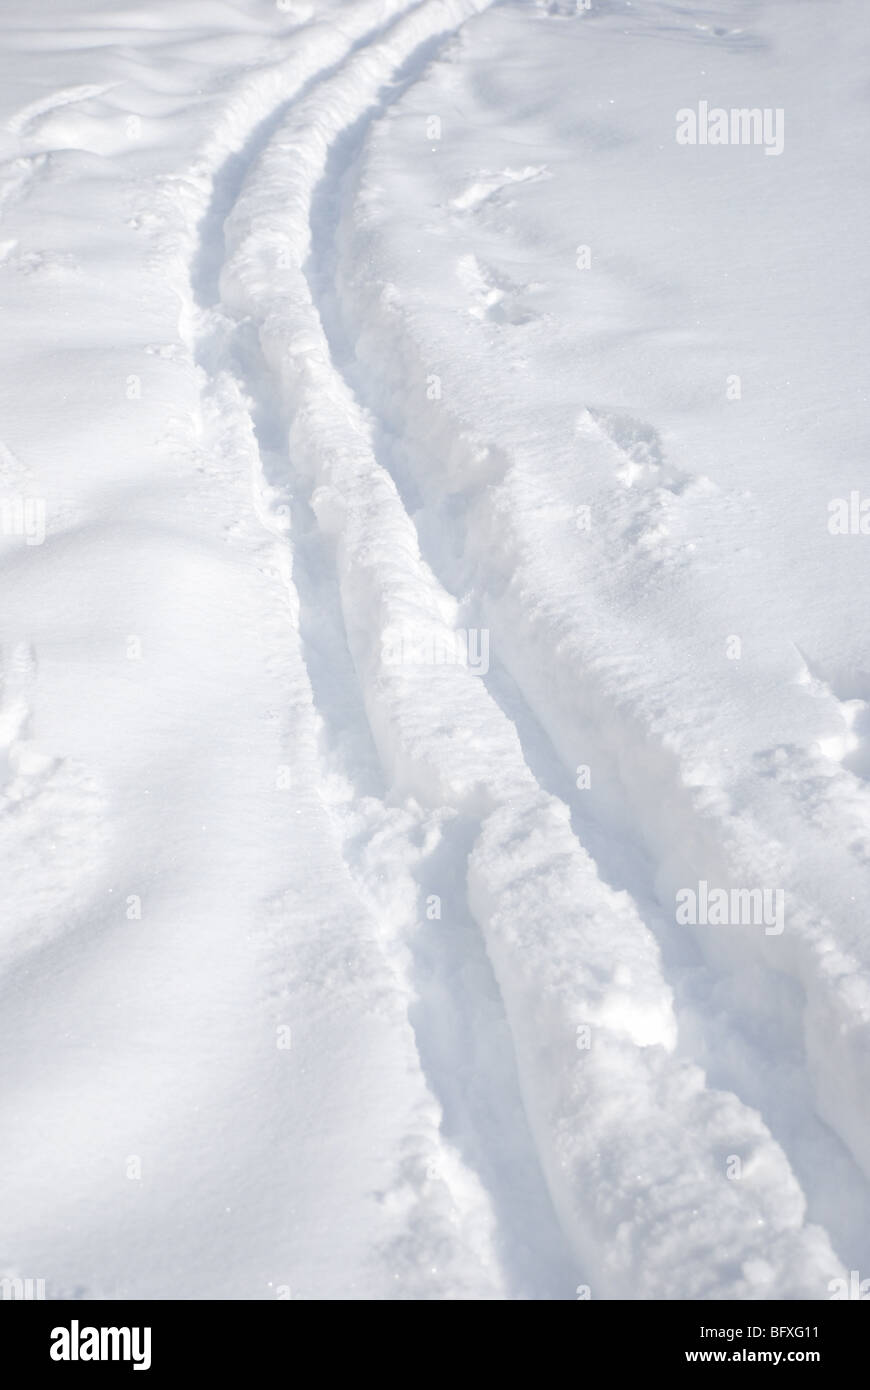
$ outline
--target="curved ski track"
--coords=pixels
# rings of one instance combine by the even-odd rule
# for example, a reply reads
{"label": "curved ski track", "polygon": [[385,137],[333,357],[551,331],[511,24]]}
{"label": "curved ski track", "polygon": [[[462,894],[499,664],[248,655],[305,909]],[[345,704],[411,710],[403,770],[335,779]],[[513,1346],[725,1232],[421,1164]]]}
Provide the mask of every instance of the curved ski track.
{"label": "curved ski track", "polygon": [[[613,851],[618,827],[591,819],[516,672],[497,665],[485,681],[459,665],[425,670],[384,664],[382,643],[392,632],[411,629],[453,640],[461,610],[453,578],[423,546],[392,467],[392,445],[403,423],[382,413],[354,355],[350,310],[342,303],[329,228],[337,219],[367,130],[423,71],[445,40],[486,5],[460,0],[423,0],[411,6],[362,3],[341,26],[302,26],[291,58],[245,79],[177,204],[188,234],[186,255],[175,265],[186,342],[202,369],[206,407],[247,441],[256,512],[272,540],[301,663],[294,729],[299,777],[317,786],[307,810],[328,820],[346,870],[345,893],[381,963],[379,976],[409,1015],[422,1083],[437,1102],[422,1199],[441,1183],[472,1233],[494,1216],[493,1246],[503,1267],[488,1296],[573,1297],[574,1283],[613,1297],[824,1297],[824,1279],[842,1272],[822,1230],[804,1224],[801,1146],[824,1145],[834,1177],[866,1209],[867,1185],[838,1141],[808,1110],[806,1134],[790,1140],[777,1124],[776,1092],[792,1062],[790,1044],[747,1104],[737,1096],[739,1077],[723,1074],[724,1091],[712,1090],[686,1048],[661,954],[652,868],[622,884]],[[217,222],[226,228],[223,264],[211,262],[207,245]],[[621,834],[633,864],[645,863],[641,836],[630,827]],[[743,1183],[728,1182],[725,1159],[737,1153],[746,1160]],[[721,1231],[721,1249],[710,1251],[699,1211]],[[406,877],[391,883],[382,857],[407,863]],[[441,919],[428,921],[423,907],[433,893],[441,898]],[[687,1271],[677,1289],[668,1280],[675,1261]],[[585,1026],[594,1040],[587,1052],[576,1041]]]}

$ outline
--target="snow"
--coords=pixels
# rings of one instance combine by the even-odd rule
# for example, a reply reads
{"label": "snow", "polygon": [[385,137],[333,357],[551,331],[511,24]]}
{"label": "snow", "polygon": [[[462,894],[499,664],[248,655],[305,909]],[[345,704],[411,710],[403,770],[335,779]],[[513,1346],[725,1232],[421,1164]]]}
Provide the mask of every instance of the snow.
{"label": "snow", "polygon": [[[866,454],[864,190],[854,162],[867,132],[867,27],[859,0],[795,6],[783,0],[594,0],[592,5],[454,0],[35,2],[0,6],[0,650],[0,1124],[0,1276],[46,1278],[49,1298],[818,1299],[870,1258],[870,1013],[867,573],[861,490]],[[782,112],[779,143],[682,144],[677,113],[712,109]]]}

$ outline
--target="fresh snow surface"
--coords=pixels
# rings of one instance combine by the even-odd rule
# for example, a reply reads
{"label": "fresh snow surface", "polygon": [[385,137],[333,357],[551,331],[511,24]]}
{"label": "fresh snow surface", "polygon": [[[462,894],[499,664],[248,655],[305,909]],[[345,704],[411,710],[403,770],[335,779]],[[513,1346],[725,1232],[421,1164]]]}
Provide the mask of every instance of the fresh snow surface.
{"label": "fresh snow surface", "polygon": [[[859,0],[352,0],[1,0],[0,22],[0,1277],[44,1279],[50,1298],[418,1299],[826,1299],[851,1270],[870,1277],[870,691],[866,193],[870,21]],[[677,113],[703,104],[782,115],[781,142],[678,143]]]}

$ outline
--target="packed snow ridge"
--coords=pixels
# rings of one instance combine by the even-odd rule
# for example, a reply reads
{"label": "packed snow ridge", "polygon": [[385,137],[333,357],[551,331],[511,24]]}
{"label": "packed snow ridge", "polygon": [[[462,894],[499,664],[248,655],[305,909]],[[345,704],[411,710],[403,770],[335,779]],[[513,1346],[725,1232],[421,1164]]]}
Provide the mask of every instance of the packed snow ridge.
{"label": "packed snow ridge", "polygon": [[0,1117],[0,1272],[4,1298],[39,1285],[53,1298],[414,1299],[831,1299],[870,1280],[870,630],[866,610],[868,547],[864,194],[854,156],[870,133],[865,81],[870,35],[860,0],[796,7],[788,0],[277,0],[34,0],[28,8],[0,3],[0,644]]}

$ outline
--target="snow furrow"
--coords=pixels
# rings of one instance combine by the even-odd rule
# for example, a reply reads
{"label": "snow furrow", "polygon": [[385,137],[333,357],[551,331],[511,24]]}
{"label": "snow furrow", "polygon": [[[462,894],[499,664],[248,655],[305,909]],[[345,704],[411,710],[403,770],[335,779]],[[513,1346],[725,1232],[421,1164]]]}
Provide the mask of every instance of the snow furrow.
{"label": "snow furrow", "polygon": [[[291,1028],[295,1051],[303,1058],[344,1058],[340,1087],[331,1082],[331,1142],[363,1150],[363,1135],[374,1124],[387,1153],[376,1165],[360,1163],[352,1177],[339,1167],[338,1185],[327,1200],[322,1190],[308,1194],[309,1219],[330,1203],[336,1212],[370,1208],[370,1249],[345,1248],[348,1285],[328,1288],[329,1295],[482,1299],[511,1296],[499,1266],[489,1200],[442,1131],[442,1113],[423,1072],[409,1012],[413,999],[403,938],[417,915],[417,885],[412,871],[426,841],[419,815],[399,815],[352,783],[325,739],[323,709],[316,706],[303,635],[305,615],[297,585],[288,494],[267,480],[238,377],[224,368],[204,384],[204,411],[216,415],[226,448],[237,462],[249,456],[252,510],[275,541],[264,561],[285,590],[292,671],[281,716],[286,751],[275,771],[277,794],[292,799],[292,818],[287,827],[298,869],[287,873],[285,886],[265,903],[264,986],[275,1029]],[[310,1243],[294,1257],[295,1277],[285,1274],[298,1297],[323,1297],[328,1287],[317,1282],[316,1245]],[[313,1088],[305,1088],[304,1103],[290,1103],[278,1143],[297,1149],[316,1100]],[[388,1077],[395,1097],[390,1110],[372,1113],[365,1098],[378,1092]],[[361,838],[373,844],[366,870],[348,862],[348,843]],[[381,1211],[366,1196],[364,1183],[376,1187],[384,1172],[389,1174]],[[196,344],[196,355],[211,356],[212,343]],[[396,1287],[384,1282],[383,1267],[393,1268]],[[295,1201],[306,1187],[296,1176]],[[351,1038],[356,1061],[346,1055]]]}
{"label": "snow furrow", "polygon": [[[266,532],[277,538],[271,559],[286,591],[297,666],[285,719],[295,750],[278,772],[284,786],[317,790],[301,810],[311,842],[307,857],[321,866],[316,879],[336,885],[326,921],[305,941],[321,912],[303,884],[290,884],[275,910],[287,920],[286,941],[274,960],[280,979],[288,973],[284,955],[315,980],[337,967],[359,987],[343,1001],[337,1018],[362,1041],[372,1031],[364,1016],[372,1007],[393,1017],[393,1057],[380,1056],[376,1041],[366,1065],[385,1073],[404,1059],[406,1089],[417,1090],[416,1111],[407,1115],[395,1145],[396,1165],[378,1257],[396,1268],[397,1297],[564,1297],[577,1281],[536,1162],[513,1072],[496,1041],[506,1028],[495,999],[487,959],[464,946],[461,919],[444,928],[474,996],[474,1007],[449,993],[446,960],[422,980],[414,962],[430,956],[431,923],[421,927],[421,884],[454,832],[413,804],[401,810],[385,805],[360,759],[362,738],[348,741],[348,716],[354,697],[347,680],[354,673],[341,620],[323,628],[331,601],[322,577],[329,572],[329,544],[306,534],[314,513],[287,483],[282,449],[258,447],[252,431],[252,412],[258,416],[258,431],[274,446],[281,422],[261,377],[263,366],[240,325],[207,299],[211,277],[202,275],[206,251],[215,234],[214,209],[228,210],[227,197],[288,104],[287,83],[300,92],[324,80],[335,64],[311,72],[302,53],[247,82],[186,178],[163,184],[164,230],[156,236],[157,251],[181,301],[180,332],[204,382],[203,411],[240,442],[220,447],[251,458],[253,508]],[[302,1019],[323,1012],[315,997],[285,985],[280,992]],[[468,1114],[467,1089],[485,1098],[481,1121]],[[325,1031],[318,1047],[323,1056],[335,1055],[339,1040]],[[343,1143],[354,1143],[354,1116],[342,1117]],[[474,1084],[458,1088],[454,1076],[471,1068]],[[325,842],[332,845],[332,869],[323,867]],[[323,44],[314,43],[311,56],[325,57]],[[271,112],[267,103],[280,93],[282,99]],[[220,255],[208,256],[217,271]]]}
{"label": "snow furrow", "polygon": [[[309,480],[312,504],[324,533],[334,540],[347,634],[375,739],[395,794],[469,817],[480,826],[469,860],[469,900],[485,936],[512,1028],[525,1101],[557,1208],[580,1257],[592,1271],[595,1293],[632,1297],[822,1296],[839,1265],[822,1231],[803,1226],[804,1200],[785,1158],[757,1116],[732,1095],[709,1090],[699,1069],[674,1059],[674,1014],[654,941],[626,895],[609,890],[570,830],[567,807],[542,793],[527,767],[515,732],[465,658],[432,663],[414,653],[459,651],[455,604],[421,559],[416,532],[390,477],[376,458],[372,424],[336,367],[304,269],[310,248],[312,202],[336,141],[359,120],[383,108],[379,93],[418,54],[480,7],[430,0],[359,54],[293,109],[260,155],[227,222],[228,258],[221,276],[222,297],[237,316],[251,315],[289,417],[290,458]],[[739,1183],[729,1180],[728,1165],[737,1156],[743,1172]],[[622,1098],[630,1095],[628,1130]]]}
{"label": "snow furrow", "polygon": [[0,16],[0,859],[0,1128],[0,1294],[37,1282],[51,1299],[819,1299],[861,1296],[870,1248],[870,666],[867,618],[866,391],[861,369],[864,191],[853,161],[870,120],[863,84],[870,46],[863,0],[797,7],[785,0],[629,0],[278,0],[33,0]]}

